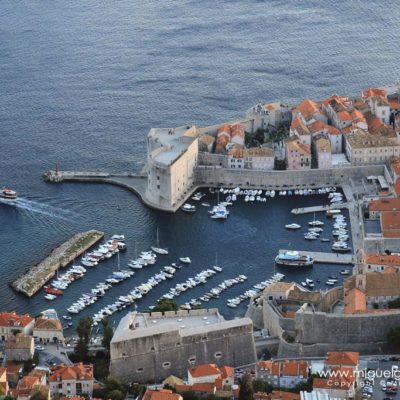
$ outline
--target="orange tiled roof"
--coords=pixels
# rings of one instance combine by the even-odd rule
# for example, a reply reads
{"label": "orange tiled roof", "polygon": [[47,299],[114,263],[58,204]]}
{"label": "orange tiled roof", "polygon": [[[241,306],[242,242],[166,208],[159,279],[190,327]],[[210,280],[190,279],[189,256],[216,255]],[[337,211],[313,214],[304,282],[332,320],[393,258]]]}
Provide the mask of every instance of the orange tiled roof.
{"label": "orange tiled roof", "polygon": [[254,400],[300,400],[300,395],[301,394],[282,391],[274,391],[270,394],[262,392],[258,392],[254,394]]}
{"label": "orange tiled roof", "polygon": [[203,364],[190,368],[188,371],[192,377],[196,378],[201,377],[216,375],[220,375],[222,373],[219,369],[216,364]]}
{"label": "orange tiled roof", "polygon": [[355,366],[358,364],[359,354],[358,352],[329,352],[327,353],[326,364],[329,365],[344,365]]}
{"label": "orange tiled roof", "polygon": [[154,390],[147,390],[143,396],[143,400],[182,400],[182,396],[180,394],[174,393],[170,390],[164,389],[162,389],[158,391]]}
{"label": "orange tiled roof", "polygon": [[381,227],[383,232],[383,236],[386,237],[400,237],[400,212],[394,211],[388,211],[381,214]]}
{"label": "orange tiled roof", "polygon": [[350,113],[352,114],[350,114],[353,120],[362,119],[364,119],[365,118],[363,113],[360,111],[356,109],[355,109]]}
{"label": "orange tiled roof", "polygon": [[233,125],[232,124],[231,130],[231,134],[232,138],[235,136],[240,136],[238,137],[244,138],[245,136],[245,131],[242,125],[238,123]]}
{"label": "orange tiled roof", "polygon": [[32,388],[40,383],[40,381],[38,377],[28,375],[24,377],[18,382],[17,387],[18,390],[28,389],[32,389]]}
{"label": "orange tiled roof", "polygon": [[52,318],[41,317],[36,320],[34,327],[35,330],[39,330],[52,331],[56,330],[57,331],[63,331],[63,328],[61,323],[58,319]]}
{"label": "orange tiled roof", "polygon": [[363,94],[362,94],[364,98],[367,98],[375,96],[380,96],[387,97],[387,92],[385,89],[375,88],[366,88],[368,89],[364,89]]}
{"label": "orange tiled roof", "polygon": [[364,258],[364,262],[367,264],[390,266],[400,266],[400,255],[394,254],[389,255],[387,254],[367,254]]}
{"label": "orange tiled roof", "polygon": [[52,369],[51,374],[49,380],[53,382],[59,380],[59,379],[64,380],[93,380],[93,364],[87,364],[79,363],[71,366],[67,366],[63,364],[58,365]]}
{"label": "orange tiled roof", "polygon": [[221,374],[223,379],[232,378],[234,375],[234,368],[228,366],[224,366],[220,368]]}
{"label": "orange tiled roof", "polygon": [[215,384],[213,383],[195,383],[197,384],[189,385],[185,384],[181,385],[176,385],[175,388],[178,392],[182,392],[191,391],[207,393],[214,393],[216,388]]}
{"label": "orange tiled roof", "polygon": [[370,211],[396,211],[400,210],[400,198],[394,197],[392,198],[386,198],[375,200],[370,201],[368,205],[369,212]]}
{"label": "orange tiled roof", "polygon": [[311,155],[311,150],[309,145],[300,142],[297,136],[293,136],[293,137],[286,139],[285,142],[286,146],[291,150],[297,151],[305,155]]}
{"label": "orange tiled roof", "polygon": [[1,313],[0,314],[0,327],[21,327],[21,328],[25,327],[31,323],[35,319],[28,314],[20,315],[14,312],[3,312]]}
{"label": "orange tiled roof", "polygon": [[338,119],[342,121],[346,121],[351,120],[353,119],[349,112],[348,112],[344,110],[337,113],[337,115]]}
{"label": "orange tiled roof", "polygon": [[270,375],[274,375],[279,376],[279,375],[288,376],[300,376],[304,378],[308,377],[308,365],[306,361],[302,360],[293,360],[275,361],[269,360],[267,361],[262,361],[257,363],[257,367],[261,370],[266,370]]}
{"label": "orange tiled roof", "polygon": [[365,312],[367,308],[366,301],[366,297],[364,293],[365,292],[363,292],[357,288],[354,288],[346,292],[345,297],[345,304],[344,313],[347,314],[354,314],[360,312]]}
{"label": "orange tiled roof", "polygon": [[299,135],[309,135],[310,133],[310,132],[308,128],[304,123],[302,119],[303,118],[298,117],[294,119],[293,120],[290,128],[297,131]]}
{"label": "orange tiled roof", "polygon": [[222,135],[228,135],[229,137],[231,136],[231,132],[232,130],[230,125],[229,124],[225,124],[218,128],[217,133],[217,137],[221,136]]}
{"label": "orange tiled roof", "polygon": [[297,105],[294,109],[295,112],[297,112],[301,113],[306,120],[310,119],[314,114],[319,113],[320,115],[320,109],[317,103],[309,99],[305,99],[304,101]]}
{"label": "orange tiled roof", "polygon": [[393,100],[395,99],[391,100],[389,99],[388,101],[391,109],[399,110],[400,108],[400,102],[397,100]]}
{"label": "orange tiled roof", "polygon": [[384,126],[383,122],[380,118],[376,116],[371,116],[373,117],[368,118],[367,122],[369,131],[372,133],[376,132]]}
{"label": "orange tiled roof", "polygon": [[329,125],[328,132],[331,135],[338,135],[342,133],[335,127],[331,126],[330,126]]}

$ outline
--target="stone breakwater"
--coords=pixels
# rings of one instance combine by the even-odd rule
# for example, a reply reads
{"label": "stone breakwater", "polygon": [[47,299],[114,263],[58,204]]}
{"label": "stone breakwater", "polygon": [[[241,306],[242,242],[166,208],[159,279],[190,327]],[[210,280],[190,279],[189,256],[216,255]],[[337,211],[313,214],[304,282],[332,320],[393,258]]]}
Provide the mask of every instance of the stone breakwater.
{"label": "stone breakwater", "polygon": [[55,275],[57,270],[66,266],[73,260],[78,257],[104,237],[104,233],[100,231],[90,230],[90,231],[78,233],[64,243],[52,250],[49,256],[48,256],[38,264],[29,269],[26,273],[18,277],[15,281],[11,283],[11,287],[15,290],[22,293],[28,297],[32,297],[47,282]]}

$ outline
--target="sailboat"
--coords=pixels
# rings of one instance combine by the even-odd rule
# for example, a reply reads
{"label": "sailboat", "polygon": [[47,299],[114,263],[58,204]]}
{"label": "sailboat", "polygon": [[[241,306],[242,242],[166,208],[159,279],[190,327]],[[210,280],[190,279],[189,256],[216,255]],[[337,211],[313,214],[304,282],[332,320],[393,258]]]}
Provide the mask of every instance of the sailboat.
{"label": "sailboat", "polygon": [[157,246],[151,246],[151,249],[156,253],[161,255],[165,255],[169,253],[168,250],[169,249],[159,247],[159,230],[157,227]]}
{"label": "sailboat", "polygon": [[222,272],[223,269],[222,268],[218,266],[218,255],[216,252],[216,261],[214,266],[213,267],[214,270],[218,272]]}

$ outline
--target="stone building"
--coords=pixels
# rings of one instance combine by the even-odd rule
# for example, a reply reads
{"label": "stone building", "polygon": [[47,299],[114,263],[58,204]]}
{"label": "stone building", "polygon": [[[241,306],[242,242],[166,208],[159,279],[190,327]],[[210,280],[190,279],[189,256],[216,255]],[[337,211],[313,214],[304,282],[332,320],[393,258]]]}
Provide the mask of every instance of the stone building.
{"label": "stone building", "polygon": [[43,343],[52,343],[57,340],[60,343],[64,343],[63,327],[59,320],[54,318],[40,317],[35,322],[33,330],[33,336]]}
{"label": "stone building", "polygon": [[265,130],[271,127],[275,128],[284,123],[290,122],[291,118],[291,112],[287,104],[283,104],[279,102],[271,103],[265,103],[259,102],[247,111],[246,116],[250,118],[254,119],[254,129],[261,129]]}
{"label": "stone building", "polygon": [[160,208],[173,209],[179,201],[183,200],[188,194],[194,183],[194,169],[197,164],[198,150],[198,139],[195,127],[181,127],[173,129],[151,129],[147,138],[148,152],[147,162],[148,182],[146,196],[147,201]]}
{"label": "stone building", "polygon": [[297,136],[293,136],[285,140],[285,154],[287,169],[290,170],[302,170],[311,168],[311,150],[310,146],[301,142]]}
{"label": "stone building", "polygon": [[280,361],[275,361],[271,360],[258,362],[256,366],[256,373],[258,378],[268,383],[274,387],[280,388],[293,389],[299,384],[307,382],[309,375],[309,367],[307,362],[303,360],[286,360]]}
{"label": "stone building", "polygon": [[396,156],[400,155],[400,146],[395,137],[387,137],[379,134],[374,135],[358,129],[345,137],[346,143],[346,156],[352,165],[381,164],[385,163],[389,160],[391,156]]}
{"label": "stone building", "polygon": [[313,146],[317,167],[317,168],[322,169],[327,169],[332,168],[332,152],[331,143],[329,139],[322,134],[320,134],[313,137]]}
{"label": "stone building", "polygon": [[272,149],[268,148],[244,148],[239,145],[234,145],[228,153],[228,164],[229,168],[238,169],[269,170],[274,170],[274,153]]}
{"label": "stone building", "polygon": [[91,396],[93,392],[94,375],[93,374],[93,365],[89,364],[77,363],[79,364],[68,365],[60,364],[52,369],[49,379],[50,389],[52,396],[58,395],[73,396],[86,394]]}
{"label": "stone building", "polygon": [[219,313],[217,309],[143,314],[135,312],[127,314],[120,322],[111,341],[111,353],[110,374],[126,382],[158,382],[171,375],[184,376],[188,368],[198,364],[214,363],[220,366],[227,365],[238,366],[254,363],[256,359],[251,319],[245,318],[226,321]]}
{"label": "stone building", "polygon": [[32,359],[34,352],[34,340],[32,336],[26,335],[23,333],[18,333],[14,336],[11,336],[7,339],[5,347],[5,352],[7,359],[17,361],[26,361]]}

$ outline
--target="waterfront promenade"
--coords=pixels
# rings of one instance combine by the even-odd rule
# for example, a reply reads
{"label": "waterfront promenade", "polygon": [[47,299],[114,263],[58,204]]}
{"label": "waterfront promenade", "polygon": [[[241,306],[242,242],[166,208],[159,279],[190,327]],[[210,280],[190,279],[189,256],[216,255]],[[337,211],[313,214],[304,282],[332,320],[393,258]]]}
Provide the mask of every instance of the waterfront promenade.
{"label": "waterfront promenade", "polygon": [[348,208],[348,204],[346,203],[340,203],[342,204],[323,205],[315,206],[300,208],[296,208],[291,210],[291,213],[298,215],[299,214],[303,214],[319,212],[336,209],[344,209]]}
{"label": "waterfront promenade", "polygon": [[[337,264],[350,265],[354,263],[354,259],[353,254],[332,253],[324,252],[300,251],[298,251],[300,255],[309,255],[313,257],[315,263],[332,264]],[[290,251],[294,251],[295,250],[280,249],[278,253],[282,253]]]}

